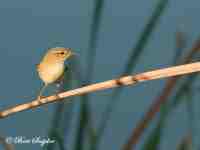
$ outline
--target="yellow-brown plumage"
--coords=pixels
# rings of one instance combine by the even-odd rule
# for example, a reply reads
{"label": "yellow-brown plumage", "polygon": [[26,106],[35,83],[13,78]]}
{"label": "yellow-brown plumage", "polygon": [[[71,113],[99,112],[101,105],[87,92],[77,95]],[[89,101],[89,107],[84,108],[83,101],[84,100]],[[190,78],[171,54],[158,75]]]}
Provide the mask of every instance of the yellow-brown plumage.
{"label": "yellow-brown plumage", "polygon": [[64,63],[66,59],[67,59],[73,54],[70,48],[56,47],[57,48],[52,48],[48,50],[48,51],[45,55],[42,60],[37,66],[37,71],[39,76],[44,83],[45,84],[43,88],[41,90],[39,96],[40,97],[43,91],[46,86],[57,81],[63,75],[64,71]]}

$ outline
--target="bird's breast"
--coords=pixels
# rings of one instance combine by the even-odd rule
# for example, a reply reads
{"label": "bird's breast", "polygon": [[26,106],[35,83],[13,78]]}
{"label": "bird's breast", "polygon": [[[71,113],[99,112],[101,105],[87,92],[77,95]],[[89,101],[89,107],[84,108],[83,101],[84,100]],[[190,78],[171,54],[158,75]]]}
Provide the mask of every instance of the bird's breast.
{"label": "bird's breast", "polygon": [[48,64],[42,63],[44,64],[40,64],[38,67],[38,73],[41,79],[47,84],[53,83],[54,82],[60,78],[63,74],[64,70],[64,64],[57,63],[53,64]]}

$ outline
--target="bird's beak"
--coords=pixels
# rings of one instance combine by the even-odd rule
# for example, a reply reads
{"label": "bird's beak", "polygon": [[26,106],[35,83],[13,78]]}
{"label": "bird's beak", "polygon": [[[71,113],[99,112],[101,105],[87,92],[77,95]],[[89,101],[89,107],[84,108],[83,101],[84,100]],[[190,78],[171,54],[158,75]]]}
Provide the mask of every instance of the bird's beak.
{"label": "bird's beak", "polygon": [[73,54],[71,50],[68,50],[68,52],[66,56],[66,59],[70,58]]}
{"label": "bird's beak", "polygon": [[72,56],[76,56],[77,54],[78,53],[72,52]]}
{"label": "bird's beak", "polygon": [[79,54],[74,52],[71,52],[71,56],[79,56]]}
{"label": "bird's beak", "polygon": [[67,53],[67,58],[69,58],[73,56],[78,56],[80,54],[73,52],[70,48],[68,55]]}

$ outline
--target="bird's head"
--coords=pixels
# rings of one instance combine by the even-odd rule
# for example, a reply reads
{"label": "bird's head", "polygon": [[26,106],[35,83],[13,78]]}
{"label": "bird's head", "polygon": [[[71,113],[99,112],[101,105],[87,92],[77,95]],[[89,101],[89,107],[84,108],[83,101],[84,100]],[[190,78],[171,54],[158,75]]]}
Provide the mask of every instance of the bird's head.
{"label": "bird's head", "polygon": [[73,55],[72,49],[70,48],[58,47],[54,47],[56,48],[50,48],[44,57],[44,61],[55,62],[63,62],[69,58]]}

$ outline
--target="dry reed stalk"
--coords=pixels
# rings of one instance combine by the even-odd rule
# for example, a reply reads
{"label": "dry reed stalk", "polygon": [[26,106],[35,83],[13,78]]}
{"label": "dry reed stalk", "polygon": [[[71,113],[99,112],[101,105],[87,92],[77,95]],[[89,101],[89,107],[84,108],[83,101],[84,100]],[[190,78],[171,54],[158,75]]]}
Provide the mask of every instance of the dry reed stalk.
{"label": "dry reed stalk", "polygon": [[[148,125],[151,120],[153,119],[156,114],[160,109],[160,106],[164,103],[165,103],[167,99],[171,93],[175,86],[179,78],[180,77],[175,76],[175,77],[169,79],[164,88],[162,93],[155,99],[153,104],[151,105],[149,109],[145,114],[143,118],[139,122],[136,126],[131,135],[128,139],[127,143],[124,144],[123,147],[124,150],[129,150],[134,149],[136,145],[143,133],[145,129]],[[183,59],[182,63],[189,63],[195,54],[196,56],[200,49],[200,40],[198,39],[195,43],[191,50],[190,51],[188,55]]]}
{"label": "dry reed stalk", "polygon": [[133,85],[139,82],[140,82],[162,78],[170,77],[187,74],[200,71],[200,62],[197,62],[193,63],[182,65],[161,69],[153,70],[155,71],[150,71],[134,75],[127,76],[116,79],[106,81],[94,84],[93,84],[79,88],[60,93],[59,94],[46,97],[39,100],[35,100],[27,103],[17,105],[13,107],[7,109],[0,112],[0,118],[3,118],[15,113],[29,109],[35,108],[48,103],[57,102],[61,100],[64,98],[81,95],[84,94],[93,92],[107,89],[126,85]]}

